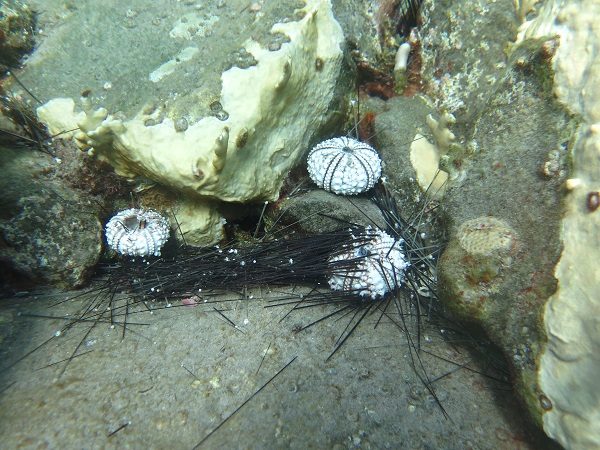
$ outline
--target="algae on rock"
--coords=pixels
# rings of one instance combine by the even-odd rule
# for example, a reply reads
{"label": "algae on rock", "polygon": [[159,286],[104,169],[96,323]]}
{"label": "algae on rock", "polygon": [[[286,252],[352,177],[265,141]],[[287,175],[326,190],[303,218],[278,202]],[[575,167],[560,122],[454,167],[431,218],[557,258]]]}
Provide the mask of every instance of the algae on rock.
{"label": "algae on rock", "polygon": [[423,65],[422,74],[427,81],[427,90],[436,101],[437,107],[456,116],[458,124],[477,115],[485,106],[495,87],[500,80],[498,76],[506,66],[507,60],[505,49],[508,42],[515,39],[518,23],[514,8],[514,0],[475,0],[471,1],[443,0],[424,0],[422,7],[423,24],[419,32],[421,40]]}
{"label": "algae on rock", "polygon": [[22,56],[32,50],[34,46],[34,38],[35,16],[34,12],[25,4],[18,0],[5,0],[0,5],[0,73],[3,73],[6,68],[17,67]]}
{"label": "algae on rock", "polygon": [[[539,368],[538,361],[546,338],[539,321],[546,302],[557,286],[552,272],[559,259],[561,247],[559,238],[562,203],[562,185],[566,179],[569,148],[577,122],[556,102],[540,67],[549,64],[544,59],[544,41],[536,41],[515,50],[508,67],[490,100],[489,105],[473,123],[472,139],[479,150],[466,160],[465,179],[458,185],[450,185],[444,199],[444,208],[452,225],[450,242],[440,261],[439,272],[442,298],[448,307],[463,320],[477,322],[503,350],[515,371],[516,389],[539,424],[543,410],[539,398],[541,390],[536,380]],[[464,248],[465,239],[488,235],[492,230],[509,244],[484,257]],[[544,172],[544,167],[549,167],[549,161],[555,163],[554,170]]]}

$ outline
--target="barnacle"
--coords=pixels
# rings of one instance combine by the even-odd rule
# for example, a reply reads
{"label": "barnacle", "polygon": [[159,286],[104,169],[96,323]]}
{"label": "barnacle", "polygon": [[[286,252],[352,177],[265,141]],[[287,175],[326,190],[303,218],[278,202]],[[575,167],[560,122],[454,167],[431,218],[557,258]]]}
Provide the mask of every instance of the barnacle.
{"label": "barnacle", "polygon": [[338,252],[329,258],[329,263],[332,273],[329,279],[331,289],[353,293],[362,297],[369,297],[373,299],[384,296],[388,292],[401,285],[404,280],[404,271],[410,265],[403,251],[404,240],[400,239],[395,239],[384,231],[367,226],[361,234],[352,236],[352,242],[341,247]]}
{"label": "barnacle", "polygon": [[311,178],[319,187],[336,194],[355,195],[371,189],[380,178],[382,169],[382,163],[376,150],[367,144],[348,137],[338,137],[321,142],[310,151],[307,162],[309,174]]}
{"label": "barnacle", "polygon": [[110,248],[120,254],[134,256],[160,255],[161,249],[169,237],[170,229],[168,220],[156,211],[131,208],[121,211],[110,219],[106,225],[105,230],[105,234],[107,243]]}

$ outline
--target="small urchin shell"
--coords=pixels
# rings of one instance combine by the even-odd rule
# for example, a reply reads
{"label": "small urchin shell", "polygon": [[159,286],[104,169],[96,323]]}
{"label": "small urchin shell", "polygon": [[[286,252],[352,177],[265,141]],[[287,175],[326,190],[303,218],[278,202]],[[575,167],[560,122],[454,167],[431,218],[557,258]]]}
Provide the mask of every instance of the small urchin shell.
{"label": "small urchin shell", "polygon": [[410,264],[403,252],[403,240],[394,238],[382,230],[366,227],[362,233],[352,233],[352,242],[344,246],[329,259],[329,265],[332,273],[329,279],[330,289],[342,291],[373,299],[383,296],[404,281],[404,272]]}
{"label": "small urchin shell", "polygon": [[121,211],[110,219],[106,225],[105,230],[105,234],[108,246],[119,254],[133,256],[160,255],[162,247],[169,238],[170,228],[168,220],[156,211],[131,208]]}
{"label": "small urchin shell", "polygon": [[381,160],[376,150],[367,144],[348,137],[338,137],[321,142],[310,151],[307,159],[308,171],[311,178],[319,187],[328,191],[344,195],[355,195],[366,191],[372,188],[381,176],[382,168]]}

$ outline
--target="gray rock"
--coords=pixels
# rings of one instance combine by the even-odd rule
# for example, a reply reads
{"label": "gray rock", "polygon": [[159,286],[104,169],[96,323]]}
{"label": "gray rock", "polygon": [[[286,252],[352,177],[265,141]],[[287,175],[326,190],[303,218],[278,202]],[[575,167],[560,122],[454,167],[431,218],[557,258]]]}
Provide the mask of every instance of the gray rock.
{"label": "gray rock", "polygon": [[4,0],[0,6],[0,73],[6,66],[7,68],[18,66],[19,62],[23,55],[31,51],[34,46],[34,33],[35,21],[33,11],[25,4],[18,0]]}
{"label": "gray rock", "polygon": [[308,192],[294,196],[283,201],[274,215],[284,214],[285,222],[296,225],[307,232],[313,233],[330,232],[345,228],[352,224],[378,226],[385,229],[385,223],[378,208],[365,197],[346,197],[337,195],[321,190],[313,190]]}
{"label": "gray rock", "polygon": [[55,132],[79,127],[74,139],[83,150],[92,149],[99,159],[108,161],[119,175],[132,179],[148,178],[164,188],[181,193],[172,204],[162,206],[175,210],[188,243],[208,245],[221,239],[223,221],[215,204],[221,202],[245,202],[275,200],[288,171],[299,161],[312,141],[317,140],[323,128],[340,119],[339,102],[350,88],[344,67],[345,42],[341,27],[332,14],[331,2],[290,0],[252,4],[240,1],[176,2],[168,6],[144,0],[130,2],[79,2],[67,13],[53,12],[57,2],[39,2],[48,25],[45,38],[19,75],[24,84],[36,87],[36,94],[46,102],[38,110],[39,117]]}
{"label": "gray rock", "polygon": [[374,105],[377,112],[375,122],[375,135],[374,140],[384,162],[384,168],[383,175],[387,181],[389,187],[393,189],[403,207],[412,212],[422,204],[423,196],[422,190],[416,182],[417,176],[410,159],[410,148],[417,133],[429,136],[426,117],[434,111],[423,96],[415,96],[413,97],[395,97],[384,103]]}
{"label": "gray rock", "polygon": [[544,41],[527,42],[514,52],[508,67],[479,117],[470,123],[475,152],[465,158],[466,175],[462,182],[450,185],[443,202],[450,228],[450,242],[439,263],[440,296],[447,307],[463,320],[478,323],[502,349],[515,370],[517,389],[535,418],[539,421],[542,413],[537,382],[538,359],[546,338],[541,329],[540,319],[544,305],[557,286],[553,271],[560,256],[561,244],[559,237],[562,199],[561,186],[567,176],[569,148],[577,123],[553,97],[551,73],[544,49]]}
{"label": "gray rock", "polygon": [[418,33],[421,39],[422,75],[426,82],[428,92],[434,98],[439,109],[448,111],[456,115],[459,122],[465,121],[481,112],[494,92],[496,84],[503,82],[498,76],[507,65],[506,49],[508,42],[514,41],[519,23],[516,14],[513,0],[476,0],[467,2],[458,0],[426,0],[421,7],[423,24]]}
{"label": "gray rock", "polygon": [[81,286],[98,260],[102,246],[102,228],[98,218],[98,206],[90,201],[85,193],[71,187],[62,179],[53,176],[59,161],[45,154],[29,149],[16,149],[0,148],[0,169],[3,175],[0,179],[0,212],[0,230],[2,238],[0,249],[0,260],[7,274],[11,269],[37,283],[50,283],[63,286]]}

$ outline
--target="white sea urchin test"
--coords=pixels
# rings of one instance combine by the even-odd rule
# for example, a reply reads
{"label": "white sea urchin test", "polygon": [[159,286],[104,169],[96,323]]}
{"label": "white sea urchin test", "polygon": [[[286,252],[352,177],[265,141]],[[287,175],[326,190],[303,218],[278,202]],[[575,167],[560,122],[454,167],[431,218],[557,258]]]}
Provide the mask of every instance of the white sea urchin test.
{"label": "white sea urchin test", "polygon": [[106,225],[105,230],[105,234],[108,246],[120,254],[134,256],[160,255],[162,247],[169,238],[170,229],[168,220],[156,211],[131,208],[121,211],[110,219]]}
{"label": "white sea urchin test", "polygon": [[367,144],[348,137],[338,137],[321,142],[310,151],[307,162],[309,174],[311,178],[319,187],[337,194],[348,195],[355,195],[366,191],[372,188],[381,176],[382,168],[381,160],[376,150]]}
{"label": "white sea urchin test", "polygon": [[332,270],[332,274],[329,279],[331,289],[354,293],[362,297],[369,297],[373,299],[383,296],[404,281],[404,271],[410,264],[403,252],[403,240],[394,238],[385,232],[371,227],[366,227],[363,233],[352,235],[352,242],[344,247],[329,259],[329,263]]}

